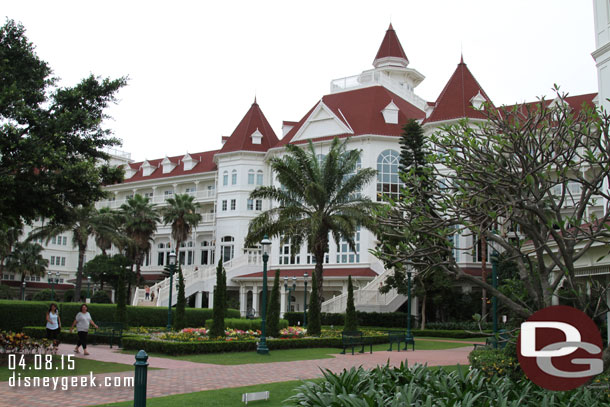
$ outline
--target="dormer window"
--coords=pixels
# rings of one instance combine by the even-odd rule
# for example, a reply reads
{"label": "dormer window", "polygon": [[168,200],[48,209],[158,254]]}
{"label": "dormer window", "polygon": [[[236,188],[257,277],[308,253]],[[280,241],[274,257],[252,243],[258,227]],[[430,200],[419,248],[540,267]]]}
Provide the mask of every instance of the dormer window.
{"label": "dormer window", "polygon": [[196,165],[197,161],[195,160],[187,153],[182,159],[182,161],[184,165],[184,171],[186,171],[190,170]]}
{"label": "dormer window", "polygon": [[258,129],[256,131],[252,133],[251,138],[252,140],[252,144],[261,144],[263,135],[262,134]]}
{"label": "dormer window", "polygon": [[163,169],[163,174],[165,174],[170,172],[178,165],[169,160],[170,159],[166,156],[162,162],[161,162]]}
{"label": "dormer window", "polygon": [[156,168],[156,167],[152,165],[147,161],[149,160],[145,160],[142,164],[141,167],[143,172],[143,176],[147,176],[151,175]]}
{"label": "dormer window", "polygon": [[125,178],[128,179],[134,176],[137,172],[137,170],[133,168],[128,164],[125,164],[123,167],[125,171]]}
{"label": "dormer window", "polygon": [[388,124],[398,124],[398,116],[399,108],[394,104],[393,99],[382,111],[382,113],[384,117],[385,122]]}
{"label": "dormer window", "polygon": [[475,109],[479,110],[483,108],[486,101],[486,100],[479,91],[470,101],[474,109]]}

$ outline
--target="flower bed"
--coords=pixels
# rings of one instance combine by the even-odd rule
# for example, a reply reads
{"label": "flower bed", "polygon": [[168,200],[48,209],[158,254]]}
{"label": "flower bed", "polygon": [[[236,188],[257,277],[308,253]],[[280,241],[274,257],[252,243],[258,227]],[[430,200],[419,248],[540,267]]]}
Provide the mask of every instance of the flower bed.
{"label": "flower bed", "polygon": [[8,354],[22,354],[27,356],[37,354],[53,353],[54,349],[52,342],[46,339],[36,340],[22,332],[16,333],[9,331],[0,331],[0,365],[5,365],[8,359]]}

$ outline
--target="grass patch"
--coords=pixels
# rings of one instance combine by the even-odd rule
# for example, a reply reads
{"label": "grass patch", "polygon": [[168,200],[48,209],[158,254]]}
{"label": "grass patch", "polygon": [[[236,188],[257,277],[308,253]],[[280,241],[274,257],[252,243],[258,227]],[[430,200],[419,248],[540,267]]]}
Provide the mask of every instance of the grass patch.
{"label": "grass patch", "polygon": [[[269,355],[260,355],[255,352],[234,352],[210,354],[200,354],[173,356],[163,354],[153,353],[149,354],[149,356],[182,360],[198,363],[214,364],[221,365],[236,365],[256,363],[286,362],[304,360],[311,360],[332,358],[332,355],[340,353],[342,349],[332,348],[305,348],[302,349],[271,350]],[[416,338],[416,350],[438,350],[451,349],[466,346],[462,343],[441,342],[420,340]],[[373,346],[373,351],[387,351],[389,348],[389,344],[379,344]],[[123,353],[135,355],[137,351],[123,351]],[[396,352],[396,344],[392,347]],[[368,350],[367,346],[364,350]]]}
{"label": "grass patch", "polygon": [[[46,370],[35,370],[34,362],[26,364],[25,370],[18,365],[14,370],[9,370],[8,365],[4,365],[0,366],[0,382],[9,380],[13,373],[21,373],[21,377],[27,376],[34,377],[41,377],[45,376],[49,377],[87,375],[91,372],[95,374],[116,372],[133,371],[134,367],[129,364],[124,364],[109,362],[103,362],[90,359],[78,358],[74,358],[74,369],[71,370],[67,369],[68,360],[64,357],[64,370],[61,369],[61,360],[59,356],[54,356],[52,369]],[[44,368],[44,355],[42,367]],[[19,360],[19,356],[17,356],[17,363]]]}

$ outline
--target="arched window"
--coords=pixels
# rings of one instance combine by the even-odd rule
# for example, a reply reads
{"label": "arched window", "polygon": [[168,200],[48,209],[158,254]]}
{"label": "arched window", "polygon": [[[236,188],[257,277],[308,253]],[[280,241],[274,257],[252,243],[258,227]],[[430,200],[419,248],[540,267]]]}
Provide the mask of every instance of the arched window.
{"label": "arched window", "polygon": [[378,156],[377,163],[377,201],[382,201],[388,198],[397,199],[399,198],[400,190],[400,181],[398,173],[399,161],[399,153],[394,150],[385,150]]}
{"label": "arched window", "polygon": [[226,171],[224,171],[223,176],[223,186],[227,186],[228,184],[228,172]]}
{"label": "arched window", "polygon": [[237,184],[237,170],[234,169],[232,172],[231,182],[233,186]]}
{"label": "arched window", "polygon": [[224,262],[232,260],[234,256],[234,237],[230,236],[225,236],[221,238],[221,251],[222,261]]}
{"label": "arched window", "polygon": [[248,185],[254,185],[255,177],[254,169],[253,171],[252,169],[248,171]]}
{"label": "arched window", "polygon": [[258,170],[257,172],[256,183],[258,185],[263,185],[263,172],[262,170]]}

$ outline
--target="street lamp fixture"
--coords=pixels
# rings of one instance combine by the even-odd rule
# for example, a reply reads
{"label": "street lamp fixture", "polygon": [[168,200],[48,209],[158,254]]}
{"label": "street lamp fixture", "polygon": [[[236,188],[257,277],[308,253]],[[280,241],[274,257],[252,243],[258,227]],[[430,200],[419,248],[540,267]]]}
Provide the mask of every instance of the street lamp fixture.
{"label": "street lamp fixture", "polygon": [[26,283],[27,282],[23,281],[22,286],[22,300],[25,301],[25,293]]}
{"label": "street lamp fixture", "polygon": [[169,255],[169,267],[170,277],[169,288],[168,311],[168,315],[167,330],[169,331],[171,330],[172,308],[172,293],[173,279],[173,275],[175,271],[176,261],[176,253],[172,250]]}
{"label": "street lamp fixture", "polygon": [[91,277],[89,276],[87,276],[87,293],[86,302],[89,303],[90,303],[90,287]]}
{"label": "street lamp fixture", "polygon": [[262,247],[263,253],[263,282],[262,305],[261,335],[260,339],[257,346],[257,353],[267,355],[269,354],[269,350],[266,343],[266,322],[267,300],[267,265],[269,257],[267,250],[271,243],[271,242],[266,234],[263,239],[260,243]]}
{"label": "street lamp fixture", "polygon": [[293,276],[292,279],[293,282],[292,287],[288,287],[288,277],[284,277],[284,283],[285,291],[286,289],[288,295],[287,312],[290,312],[290,306],[292,293],[296,290],[296,276]]}
{"label": "street lamp fixture", "polygon": [[307,326],[307,288],[308,278],[308,274],[306,271],[303,276],[304,278],[304,310],[303,327],[306,328]]}

